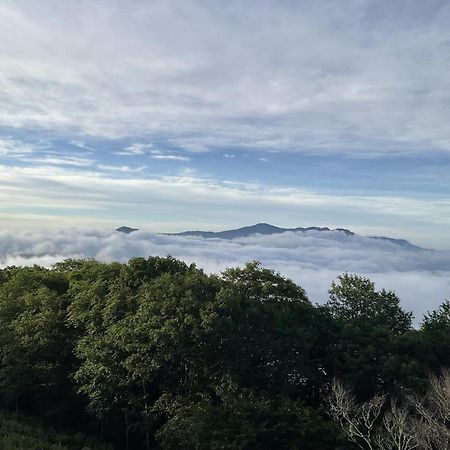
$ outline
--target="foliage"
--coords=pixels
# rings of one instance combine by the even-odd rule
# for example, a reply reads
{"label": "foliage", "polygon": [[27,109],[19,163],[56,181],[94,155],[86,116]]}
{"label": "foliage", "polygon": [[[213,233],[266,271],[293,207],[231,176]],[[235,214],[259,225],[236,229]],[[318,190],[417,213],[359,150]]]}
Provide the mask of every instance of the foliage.
{"label": "foliage", "polygon": [[383,290],[376,292],[374,283],[368,279],[354,275],[344,274],[338,278],[338,282],[332,284],[330,291],[330,299],[324,307],[334,320],[337,330],[332,340],[332,347],[328,352],[332,358],[331,363],[334,375],[348,385],[353,386],[356,396],[363,400],[370,398],[374,393],[395,392],[403,387],[411,387],[415,384],[423,384],[426,370],[410,351],[405,353],[405,348],[410,344],[414,334],[411,324],[412,315],[402,310],[399,299],[394,293]]}
{"label": "foliage", "polygon": [[307,450],[332,449],[336,432],[329,423],[324,422],[316,410],[306,406],[300,399],[294,400],[282,395],[268,395],[249,389],[239,387],[228,378],[217,384],[210,395],[202,394],[180,399],[164,399],[159,406],[168,412],[169,420],[158,432],[158,437],[164,448],[174,450],[182,448],[188,450],[192,449],[206,450],[213,449],[248,450],[257,448],[262,450],[299,448]]}
{"label": "foliage", "polygon": [[[412,315],[402,310],[398,297],[392,292],[378,291],[369,279],[344,273],[330,288],[330,302],[322,306],[312,305],[302,287],[253,261],[242,268],[231,268],[219,275],[210,275],[171,257],[132,258],[127,264],[103,263],[92,260],[68,260],[57,264],[51,269],[10,267],[0,271],[0,401],[4,408],[38,416],[46,423],[94,434],[119,449],[251,449],[349,449],[336,422],[330,420],[324,401],[335,377],[353,388],[355,406],[379,397],[407,395],[420,399],[420,404],[432,404],[424,399],[426,382],[431,372],[437,374],[443,365],[450,366],[450,307],[448,302],[426,316],[419,330],[411,326]],[[402,409],[393,410],[391,420],[401,417]],[[41,448],[61,445],[52,441]]]}

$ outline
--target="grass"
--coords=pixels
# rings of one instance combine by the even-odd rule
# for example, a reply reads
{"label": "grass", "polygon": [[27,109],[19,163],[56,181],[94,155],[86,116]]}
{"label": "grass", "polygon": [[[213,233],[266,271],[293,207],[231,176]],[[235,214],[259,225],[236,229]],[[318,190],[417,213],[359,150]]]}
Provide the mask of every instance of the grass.
{"label": "grass", "polygon": [[109,446],[100,444],[93,439],[81,433],[64,433],[45,427],[37,420],[1,411],[0,412],[0,450],[112,450]]}

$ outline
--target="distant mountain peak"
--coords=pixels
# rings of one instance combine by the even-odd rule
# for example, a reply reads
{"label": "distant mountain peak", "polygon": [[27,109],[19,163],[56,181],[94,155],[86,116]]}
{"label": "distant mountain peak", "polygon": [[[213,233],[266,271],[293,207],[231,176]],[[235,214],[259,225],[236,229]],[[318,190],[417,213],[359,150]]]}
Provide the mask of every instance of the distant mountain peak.
{"label": "distant mountain peak", "polygon": [[138,229],[129,227],[127,226],[120,226],[120,227],[116,229],[116,231],[127,234],[129,234],[135,231],[138,231]]}

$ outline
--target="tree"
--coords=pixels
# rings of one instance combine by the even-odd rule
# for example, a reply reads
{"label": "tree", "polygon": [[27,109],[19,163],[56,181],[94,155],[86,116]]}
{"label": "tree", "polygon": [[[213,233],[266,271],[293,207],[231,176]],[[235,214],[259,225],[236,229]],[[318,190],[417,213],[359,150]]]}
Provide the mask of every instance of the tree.
{"label": "tree", "polygon": [[324,420],[315,409],[306,406],[301,399],[294,400],[282,395],[259,391],[240,387],[233,382],[230,377],[226,377],[215,384],[211,393],[200,392],[193,396],[178,398],[166,398],[158,404],[170,418],[156,434],[164,450],[207,450],[212,449],[235,450],[276,450],[302,449],[309,450],[327,450],[335,449],[336,428],[333,424]]}
{"label": "tree", "polygon": [[393,399],[386,405],[386,396],[376,396],[365,402],[358,403],[352,393],[339,382],[333,381],[328,399],[329,411],[330,415],[338,422],[350,441],[356,443],[361,449],[376,450],[412,450],[416,449],[429,450],[448,450],[450,443],[450,370],[446,369],[439,377],[434,376],[430,378],[428,394],[423,398],[419,398],[413,395],[409,395],[401,402]]}
{"label": "tree", "polygon": [[376,291],[374,283],[367,278],[362,277],[355,275],[351,275],[346,273],[338,278],[339,282],[333,282],[329,292],[330,296],[327,306],[333,317],[343,322],[351,322],[353,326],[358,326],[363,330],[367,330],[379,327],[383,327],[391,331],[395,334],[403,333],[411,328],[412,314],[404,312],[401,307],[399,298],[392,292],[384,290]]}
{"label": "tree", "polygon": [[219,372],[233,374],[233,380],[243,387],[255,387],[294,396],[300,396],[313,402],[317,398],[326,373],[325,369],[326,359],[324,352],[328,344],[328,319],[312,306],[302,288],[274,271],[262,268],[254,261],[243,268],[230,269],[221,274],[224,284],[217,296],[216,302],[212,305],[211,326],[215,331],[211,336],[211,343],[216,346],[216,353],[222,355],[220,359],[212,362]]}
{"label": "tree", "polygon": [[380,450],[413,450],[420,447],[420,442],[421,438],[417,426],[415,418],[412,415],[408,406],[400,406],[391,400],[389,408],[385,413],[379,429],[374,439]]}
{"label": "tree", "polygon": [[324,307],[333,319],[336,325],[331,345],[327,352],[332,359],[330,365],[334,376],[340,379],[347,384],[352,386],[358,399],[366,400],[377,394],[396,391],[409,380],[407,367],[410,361],[405,361],[405,355],[400,350],[400,345],[404,336],[411,331],[411,314],[403,311],[400,305],[400,300],[394,293],[383,290],[376,292],[374,284],[369,279],[354,275],[345,274],[340,276],[338,282],[332,284],[330,291],[330,299]]}
{"label": "tree", "polygon": [[357,403],[355,398],[350,391],[345,388],[341,383],[334,381],[331,387],[331,391],[328,400],[329,412],[332,417],[338,422],[350,441],[353,442],[363,449],[376,450],[375,438],[378,424],[386,398],[385,396],[376,396],[368,401],[361,404]]}
{"label": "tree", "polygon": [[440,450],[447,450],[450,446],[450,369],[444,369],[440,376],[432,376],[430,380],[428,393],[422,398],[413,395],[408,397],[416,412],[417,418],[415,426],[420,434],[420,442],[423,448],[431,450],[435,449]]}
{"label": "tree", "polygon": [[436,374],[442,366],[446,367],[450,367],[450,301],[444,301],[437,310],[429,313],[425,316],[420,329],[422,337],[422,351],[421,358],[424,359]]}
{"label": "tree", "polygon": [[272,270],[266,268],[262,268],[260,262],[254,261],[246,264],[244,268],[233,268],[225,270],[222,274],[222,278],[227,282],[233,284],[246,299],[252,300],[282,302],[280,301],[291,302],[297,301],[310,304],[304,290],[292,281],[282,276],[278,273]]}
{"label": "tree", "polygon": [[81,363],[74,376],[79,384],[79,391],[88,397],[90,410],[102,421],[122,422],[125,437],[124,446],[128,448],[130,430],[143,435],[149,447],[153,422],[159,419],[152,415],[151,407],[163,393],[189,390],[203,371],[197,368],[203,353],[202,348],[208,340],[203,336],[202,313],[204,306],[213,299],[217,290],[215,278],[207,276],[193,266],[188,267],[169,258],[166,262],[161,258],[151,258],[147,260],[132,260],[129,265],[118,267],[108,265],[92,266],[84,275],[89,281],[85,283],[76,282],[73,288],[75,298],[70,310],[70,322],[82,332],[75,351]]}
{"label": "tree", "polygon": [[[68,284],[65,276],[39,267],[17,269],[8,275],[8,280],[0,287],[0,387],[4,402],[14,402],[16,409],[21,408],[29,412],[33,411],[59,419],[63,412],[70,413],[70,400],[74,395],[70,375],[74,363],[73,352],[74,340],[65,323],[67,307],[70,301],[67,294]],[[63,395],[67,397],[67,402],[60,401]]]}
{"label": "tree", "polygon": [[[101,263],[91,260],[67,260],[50,269],[13,267],[0,270],[0,397],[3,407],[38,415],[45,420],[93,431],[93,425],[98,427],[98,435],[115,443],[117,448],[208,449],[344,449],[355,448],[444,450],[449,446],[449,372],[433,377],[427,393],[428,373],[438,374],[441,363],[450,360],[450,302],[426,316],[420,329],[411,329],[411,315],[402,310],[396,294],[377,289],[369,279],[346,274],[332,285],[328,305],[312,306],[303,289],[285,277],[254,262],[213,276],[170,257],[133,258],[127,264]],[[337,422],[326,417],[322,400],[334,376],[352,388],[352,392],[335,383],[328,405]],[[341,446],[344,433],[350,440]]]}

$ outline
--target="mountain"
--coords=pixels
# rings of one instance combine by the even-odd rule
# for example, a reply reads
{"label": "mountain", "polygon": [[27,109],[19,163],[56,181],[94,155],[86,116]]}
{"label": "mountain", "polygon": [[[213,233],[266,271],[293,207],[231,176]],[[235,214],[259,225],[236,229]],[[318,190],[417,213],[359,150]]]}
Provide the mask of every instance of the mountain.
{"label": "mountain", "polygon": [[381,236],[369,236],[370,239],[375,239],[390,242],[401,246],[405,248],[408,248],[412,250],[423,250],[422,248],[410,243],[410,242],[404,239],[398,239]]}
{"label": "mountain", "polygon": [[206,231],[187,231],[179,233],[172,233],[169,235],[186,236],[194,236],[206,238],[232,239],[246,237],[257,234],[262,234],[266,235],[277,234],[287,232],[325,231],[341,231],[349,235],[354,235],[354,233],[349,230],[340,228],[336,230],[331,230],[327,227],[309,227],[283,228],[265,223],[260,223],[253,225],[231,230],[227,230],[218,232]]}
{"label": "mountain", "polygon": [[[348,229],[342,228],[331,229],[327,227],[309,227],[283,228],[265,223],[259,223],[257,224],[236,229],[215,232],[211,231],[188,231],[177,233],[166,233],[167,235],[184,236],[192,236],[205,238],[207,239],[212,238],[229,240],[232,239],[247,237],[257,234],[269,235],[287,232],[300,232],[304,233],[310,231],[326,232],[337,231],[344,233],[348,236],[356,236],[356,234]],[[420,248],[403,239],[397,239],[380,236],[369,236],[370,239],[374,239],[386,241],[400,246],[406,249],[415,250],[420,250]]]}
{"label": "mountain", "polygon": [[138,229],[125,226],[122,226],[118,228],[117,227],[116,231],[121,232],[127,234],[129,234],[135,231],[138,231]]}

